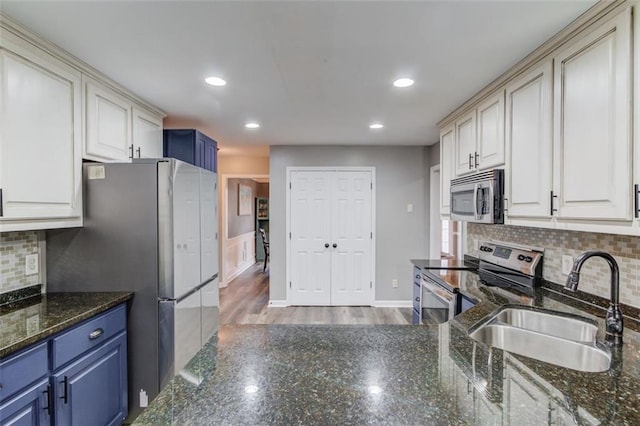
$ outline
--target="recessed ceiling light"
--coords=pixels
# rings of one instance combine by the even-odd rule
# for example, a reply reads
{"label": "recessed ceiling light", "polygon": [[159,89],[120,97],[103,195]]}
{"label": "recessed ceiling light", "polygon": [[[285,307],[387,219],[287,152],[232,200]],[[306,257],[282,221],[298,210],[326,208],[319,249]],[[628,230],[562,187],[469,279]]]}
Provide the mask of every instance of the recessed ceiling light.
{"label": "recessed ceiling light", "polygon": [[219,77],[213,76],[206,78],[205,81],[208,84],[214,86],[222,86],[226,85],[226,81],[223,79]]}
{"label": "recessed ceiling light", "polygon": [[393,84],[395,87],[402,88],[408,87],[413,85],[415,81],[409,78],[400,78],[396,80],[395,80]]}
{"label": "recessed ceiling light", "polygon": [[251,129],[255,129],[260,127],[260,124],[256,122],[249,122],[245,124],[245,127]]}
{"label": "recessed ceiling light", "polygon": [[373,123],[369,125],[370,130],[371,129],[380,129],[384,127],[384,125],[380,123]]}

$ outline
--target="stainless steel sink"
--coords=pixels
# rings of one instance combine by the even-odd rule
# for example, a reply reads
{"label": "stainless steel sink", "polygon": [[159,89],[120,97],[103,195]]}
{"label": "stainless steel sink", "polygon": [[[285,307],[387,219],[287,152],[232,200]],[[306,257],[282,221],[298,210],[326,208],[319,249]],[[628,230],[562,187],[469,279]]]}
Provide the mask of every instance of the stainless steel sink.
{"label": "stainless steel sink", "polygon": [[595,321],[568,314],[516,305],[506,305],[470,329],[469,337],[490,346],[571,369],[588,372],[599,372],[608,370],[611,362],[610,352],[596,341],[597,325]]}
{"label": "stainless steel sink", "polygon": [[595,342],[598,329],[597,323],[589,319],[547,310],[515,305],[506,305],[496,312],[491,319],[492,322],[511,326],[565,339],[584,342]]}

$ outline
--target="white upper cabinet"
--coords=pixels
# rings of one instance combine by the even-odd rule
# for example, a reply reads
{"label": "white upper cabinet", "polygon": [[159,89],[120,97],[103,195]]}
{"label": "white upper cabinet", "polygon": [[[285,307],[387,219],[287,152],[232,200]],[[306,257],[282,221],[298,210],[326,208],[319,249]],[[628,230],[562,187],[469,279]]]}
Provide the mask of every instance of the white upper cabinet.
{"label": "white upper cabinet", "polygon": [[2,190],[2,214],[0,218],[0,232],[71,226],[80,226],[82,221],[81,162],[81,73],[44,52],[25,46],[16,36],[2,30],[0,40],[0,186]]}
{"label": "white upper cabinet", "polygon": [[631,11],[627,10],[557,53],[554,58],[554,182],[555,207],[559,218],[621,220],[631,219],[631,80]]}
{"label": "white upper cabinet", "polygon": [[454,153],[455,131],[454,124],[442,129],[440,136],[440,211],[441,215],[449,216],[450,212],[450,183],[453,176],[453,161]]}
{"label": "white upper cabinet", "polygon": [[133,143],[135,151],[134,158],[161,158],[163,155],[163,147],[162,118],[148,113],[141,109],[133,107]]}
{"label": "white upper cabinet", "polygon": [[477,129],[477,147],[474,156],[474,164],[478,171],[505,164],[505,151],[504,130],[505,126],[504,115],[504,93],[501,89],[499,93],[491,97],[478,106],[477,111],[478,128]]}
{"label": "white upper cabinet", "polygon": [[0,14],[0,232],[77,227],[83,225],[82,186],[82,158],[97,161],[128,161],[133,155],[133,143],[138,143],[140,156],[162,157],[162,123],[163,113],[74,57],[31,32],[10,18]]}
{"label": "white upper cabinet", "polygon": [[455,162],[455,168],[456,176],[463,175],[475,171],[476,157],[476,109],[458,118],[455,123],[455,144],[454,148]]}
{"label": "white upper cabinet", "polygon": [[481,170],[487,169],[504,164],[505,158],[504,135],[504,91],[500,92],[483,101],[476,109],[461,116],[455,123],[455,168],[456,176],[459,176]]}
{"label": "white upper cabinet", "polygon": [[552,63],[550,60],[537,66],[510,83],[506,89],[506,141],[507,153],[506,184],[505,194],[508,217],[538,217],[547,218],[551,217],[550,206],[550,192],[552,188],[552,115],[553,108],[552,81]]}
{"label": "white upper cabinet", "polygon": [[131,156],[132,124],[132,107],[131,102],[95,81],[88,79],[84,79],[86,102],[86,142],[83,157],[88,159],[100,161],[128,161]]}
{"label": "white upper cabinet", "polygon": [[84,158],[99,161],[129,161],[133,158],[161,158],[163,154],[162,127],[162,117],[148,112],[138,107],[132,102],[112,89],[90,79],[86,79],[85,87],[86,93],[86,134]]}

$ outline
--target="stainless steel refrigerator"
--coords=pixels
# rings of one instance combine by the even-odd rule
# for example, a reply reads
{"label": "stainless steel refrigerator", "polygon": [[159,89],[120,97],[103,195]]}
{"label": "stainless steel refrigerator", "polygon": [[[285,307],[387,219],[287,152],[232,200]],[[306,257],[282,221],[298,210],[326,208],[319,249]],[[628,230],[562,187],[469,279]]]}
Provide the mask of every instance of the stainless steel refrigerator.
{"label": "stainless steel refrigerator", "polygon": [[[145,393],[150,401],[173,376],[179,373],[198,350],[218,331],[218,305],[217,176],[211,172],[174,159],[157,159],[126,163],[88,163],[83,166],[84,226],[80,228],[46,231],[46,269],[47,291],[135,291],[128,315],[129,379],[129,418],[135,418],[145,404]],[[194,371],[182,373],[193,379]]]}

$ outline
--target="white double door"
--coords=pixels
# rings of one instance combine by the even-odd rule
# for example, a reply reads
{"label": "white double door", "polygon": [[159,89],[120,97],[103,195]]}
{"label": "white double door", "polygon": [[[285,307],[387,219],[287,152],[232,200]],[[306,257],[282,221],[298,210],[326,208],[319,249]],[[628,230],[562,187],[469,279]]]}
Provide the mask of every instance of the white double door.
{"label": "white double door", "polygon": [[344,171],[292,170],[290,174],[290,280],[290,304],[295,305],[319,305],[326,306],[349,305],[371,305],[373,301],[373,184],[373,171],[369,170]]}

